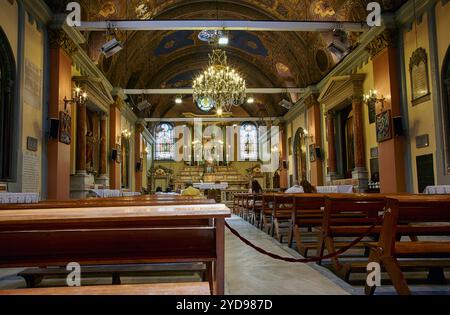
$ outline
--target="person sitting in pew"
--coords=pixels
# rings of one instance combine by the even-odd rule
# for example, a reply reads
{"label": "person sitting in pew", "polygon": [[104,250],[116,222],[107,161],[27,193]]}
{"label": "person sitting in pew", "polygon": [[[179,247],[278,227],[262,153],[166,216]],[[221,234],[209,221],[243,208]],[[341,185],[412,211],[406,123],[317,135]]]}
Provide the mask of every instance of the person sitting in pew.
{"label": "person sitting in pew", "polygon": [[260,184],[257,180],[253,180],[252,183],[251,193],[258,194],[262,193],[262,189],[263,190]]}
{"label": "person sitting in pew", "polygon": [[182,193],[183,196],[200,196],[201,194],[200,190],[196,188],[194,188],[192,183],[191,182],[187,182],[189,183],[186,183],[186,189],[183,190]]}
{"label": "person sitting in pew", "polygon": [[308,181],[305,179],[303,179],[300,184],[304,191],[304,193],[308,194],[317,193],[317,189]]}
{"label": "person sitting in pew", "polygon": [[298,181],[294,181],[293,183],[294,185],[285,191],[285,193],[292,194],[300,193],[304,193],[304,191],[303,187],[299,185]]}

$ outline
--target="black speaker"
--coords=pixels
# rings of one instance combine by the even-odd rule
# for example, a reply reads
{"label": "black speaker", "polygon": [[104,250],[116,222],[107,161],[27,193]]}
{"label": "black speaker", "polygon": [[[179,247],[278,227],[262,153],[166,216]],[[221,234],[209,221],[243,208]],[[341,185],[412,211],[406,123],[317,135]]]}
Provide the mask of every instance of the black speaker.
{"label": "black speaker", "polygon": [[136,163],[136,172],[141,172],[142,170],[142,162],[140,161]]}
{"label": "black speaker", "polygon": [[59,129],[59,119],[51,118],[50,121],[50,126],[49,135],[50,139],[58,139]]}
{"label": "black speaker", "polygon": [[397,117],[395,117],[393,118],[394,132],[395,136],[403,136],[404,134],[403,125],[403,121],[401,116]]}
{"label": "black speaker", "polygon": [[315,150],[315,152],[317,159],[321,160],[323,159],[322,152],[321,148],[320,147],[316,147]]}
{"label": "black speaker", "polygon": [[112,149],[111,156],[111,160],[116,161],[117,161],[117,153],[118,155],[117,149]]}
{"label": "black speaker", "polygon": [[288,162],[287,161],[283,161],[283,165],[282,163],[283,167],[283,169],[288,169]]}

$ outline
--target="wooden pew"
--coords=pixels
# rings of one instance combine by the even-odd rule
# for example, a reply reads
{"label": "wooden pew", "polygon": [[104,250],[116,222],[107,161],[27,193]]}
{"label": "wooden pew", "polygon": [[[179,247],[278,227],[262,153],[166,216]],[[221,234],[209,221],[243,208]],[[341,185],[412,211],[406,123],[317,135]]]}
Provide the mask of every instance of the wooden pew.
{"label": "wooden pew", "polygon": [[252,194],[251,205],[251,215],[250,222],[258,228],[260,227],[261,221],[261,213],[263,204],[262,201],[262,194]]}
{"label": "wooden pew", "polygon": [[230,215],[229,209],[223,205],[209,203],[209,205],[114,207],[19,210],[0,210],[0,267],[63,266],[71,262],[77,262],[83,265],[137,264],[203,262],[207,264],[207,273],[213,294],[224,294],[224,219]]}
{"label": "wooden pew", "polygon": [[[323,256],[326,248],[328,253],[332,253],[336,252],[337,248],[347,245],[346,243],[336,243],[334,238],[341,237],[348,237],[355,238],[365,234],[373,224],[376,224],[380,213],[383,211],[385,204],[385,196],[379,195],[351,194],[353,195],[327,195],[325,198],[325,207],[322,222],[322,226],[320,229],[320,238],[317,251],[317,256]],[[351,264],[342,264],[337,257],[331,259],[334,270],[344,280],[348,281],[351,269]],[[376,238],[380,230],[380,226],[377,226],[368,236]]]}
{"label": "wooden pew", "polygon": [[259,225],[261,230],[265,231],[270,234],[272,234],[272,215],[274,203],[274,194],[264,193],[262,196],[262,204],[260,210],[260,221]]}
{"label": "wooden pew", "polygon": [[271,227],[271,232],[272,236],[275,236],[277,240],[281,243],[283,240],[283,234],[282,232],[283,224],[286,224],[286,228],[289,228],[290,224],[289,224],[292,217],[292,213],[294,208],[294,195],[281,193],[276,193],[278,194],[273,194],[273,199]]}
{"label": "wooden pew", "polygon": [[23,209],[50,209],[73,208],[83,208],[106,207],[112,207],[157,205],[172,205],[195,204],[212,204],[216,201],[209,199],[185,196],[152,195],[148,195],[144,196],[126,197],[104,198],[83,199],[77,200],[48,200],[33,204],[0,204],[0,211],[4,210]]}
{"label": "wooden pew", "polygon": [[0,295],[66,295],[100,295],[104,296],[109,295],[128,295],[132,296],[147,295],[173,295],[177,296],[190,295],[203,296],[210,295],[209,283],[195,282],[193,283],[165,283],[153,284],[131,285],[94,286],[78,287],[39,288],[10,290],[0,290]]}
{"label": "wooden pew", "polygon": [[[439,268],[443,277],[442,267],[450,267],[450,241],[421,241],[414,237],[412,241],[399,241],[402,235],[412,235],[416,237],[425,236],[450,236],[450,197],[446,196],[396,196],[387,198],[386,207],[379,241],[376,245],[368,244],[371,249],[369,262],[378,262],[387,272],[398,294],[407,295],[412,294],[402,272],[402,263],[401,258],[414,258],[414,267]],[[366,286],[366,294],[374,294],[375,287],[370,288]],[[432,259],[446,259],[441,261],[428,260]],[[441,223],[432,226],[428,223]]]}
{"label": "wooden pew", "polygon": [[319,227],[322,225],[323,215],[323,209],[325,205],[325,199],[326,195],[322,194],[296,194],[292,196],[294,199],[294,204],[289,231],[289,238],[288,243],[291,248],[295,238],[297,250],[305,257],[308,257],[308,253],[309,249],[317,249],[318,245],[318,240],[315,242],[304,242],[302,235],[307,235],[300,229],[307,229],[311,232],[313,228]]}

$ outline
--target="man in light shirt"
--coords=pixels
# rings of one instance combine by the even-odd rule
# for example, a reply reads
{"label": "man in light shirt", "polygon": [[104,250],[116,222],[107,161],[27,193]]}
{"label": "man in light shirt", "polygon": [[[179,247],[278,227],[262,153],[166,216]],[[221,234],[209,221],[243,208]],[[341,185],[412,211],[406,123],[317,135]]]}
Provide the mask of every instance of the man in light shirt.
{"label": "man in light shirt", "polygon": [[298,181],[294,181],[293,183],[294,185],[290,188],[285,191],[285,193],[292,194],[300,193],[304,193],[304,191],[303,187],[299,185]]}

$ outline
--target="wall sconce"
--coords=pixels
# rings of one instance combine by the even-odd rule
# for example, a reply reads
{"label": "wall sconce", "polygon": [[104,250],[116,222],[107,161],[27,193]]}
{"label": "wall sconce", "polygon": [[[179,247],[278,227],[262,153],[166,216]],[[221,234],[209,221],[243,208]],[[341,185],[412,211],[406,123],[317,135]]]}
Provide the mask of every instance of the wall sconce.
{"label": "wall sconce", "polygon": [[122,131],[122,136],[125,138],[130,138],[131,136],[131,131],[129,131],[126,129]]}
{"label": "wall sconce", "polygon": [[378,91],[376,90],[370,90],[369,93],[364,95],[363,98],[364,102],[369,106],[375,106],[376,104],[376,103],[380,102],[383,109],[384,105],[385,97],[381,95],[379,98],[378,93]]}
{"label": "wall sconce", "polygon": [[83,105],[86,103],[88,96],[89,95],[80,88],[81,87],[76,87],[73,92],[72,99],[68,99],[65,97],[63,101],[64,101],[65,110],[67,110],[67,104],[78,104]]}

